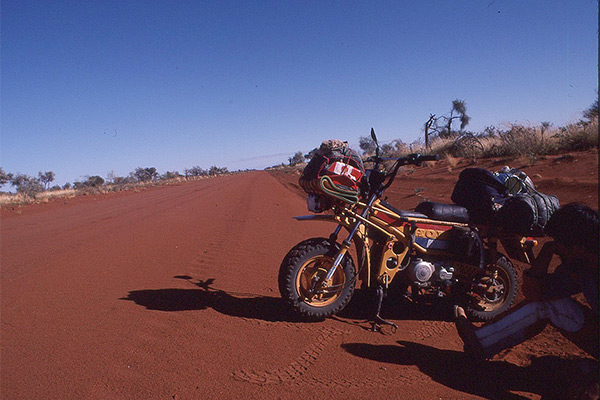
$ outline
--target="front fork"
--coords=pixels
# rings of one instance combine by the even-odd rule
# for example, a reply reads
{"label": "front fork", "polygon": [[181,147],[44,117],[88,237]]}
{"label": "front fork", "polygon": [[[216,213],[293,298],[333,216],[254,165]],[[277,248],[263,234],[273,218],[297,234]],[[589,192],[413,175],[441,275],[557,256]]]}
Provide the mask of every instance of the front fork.
{"label": "front fork", "polygon": [[[326,276],[326,280],[330,280],[341,263],[345,255],[348,251],[351,246],[352,240],[362,224],[365,223],[359,218],[356,223],[350,232],[348,236],[343,242],[339,252],[338,252],[334,261]],[[372,195],[367,205],[360,215],[362,219],[367,219],[369,213],[371,209],[372,205],[376,198],[376,196]],[[335,231],[334,231],[330,237],[334,242],[341,229],[342,225],[343,224],[339,224]]]}
{"label": "front fork", "polygon": [[[326,278],[322,283],[323,285],[332,278],[347,252],[350,249],[353,238],[363,223],[362,219],[367,219],[373,203],[377,197],[376,195],[372,195],[367,205],[361,214],[361,219],[358,219],[348,236],[342,243],[341,247],[332,265],[327,273]],[[385,279],[385,288],[383,283],[378,280],[378,284],[376,290],[376,301],[375,314],[371,323],[372,325],[371,330],[381,332],[381,325],[388,325],[392,327],[392,331],[395,332],[399,327],[394,323],[386,320],[379,316],[385,292],[388,283]],[[335,242],[343,224],[339,224],[330,236],[330,241]]]}

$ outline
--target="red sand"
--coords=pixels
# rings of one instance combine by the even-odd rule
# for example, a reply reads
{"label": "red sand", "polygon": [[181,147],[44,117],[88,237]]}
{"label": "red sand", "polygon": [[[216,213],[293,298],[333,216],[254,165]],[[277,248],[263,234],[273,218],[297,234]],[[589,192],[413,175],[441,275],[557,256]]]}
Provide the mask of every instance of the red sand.
{"label": "red sand", "polygon": [[[294,173],[254,172],[134,192],[84,197],[1,211],[1,394],[3,399],[178,399],[217,398],[245,399],[350,398],[449,399],[515,398],[538,399],[551,388],[577,376],[572,359],[587,356],[553,328],[479,366],[470,365],[461,352],[462,344],[448,315],[430,308],[393,309],[388,306],[384,313],[401,327],[396,334],[383,335],[367,331],[358,301],[340,316],[320,323],[297,322],[283,311],[276,284],[280,260],[295,243],[312,236],[327,236],[333,227],[322,223],[297,222],[290,217],[308,213]],[[574,161],[550,157],[524,169],[542,192],[556,194],[563,204],[578,199],[598,208],[598,156],[596,152],[576,153]],[[449,169],[446,161],[398,178],[388,196],[397,207],[411,209],[423,198],[447,202],[462,165]],[[484,168],[501,169],[503,161],[486,161]],[[416,197],[415,188],[425,189]]]}

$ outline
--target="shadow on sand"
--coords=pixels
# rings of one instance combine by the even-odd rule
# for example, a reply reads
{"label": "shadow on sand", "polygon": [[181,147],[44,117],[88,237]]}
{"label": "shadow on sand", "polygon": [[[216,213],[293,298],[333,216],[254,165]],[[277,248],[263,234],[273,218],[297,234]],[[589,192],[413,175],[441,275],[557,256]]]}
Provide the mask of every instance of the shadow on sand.
{"label": "shadow on sand", "polygon": [[282,299],[278,297],[259,296],[248,294],[231,294],[221,290],[213,288],[214,279],[193,281],[191,277],[184,275],[179,275],[174,278],[186,280],[198,288],[186,289],[175,288],[169,289],[141,290],[130,291],[128,295],[121,299],[132,301],[150,310],[154,310],[171,312],[176,311],[213,309],[226,315],[262,320],[272,322],[300,322],[299,319],[289,313]]}
{"label": "shadow on sand", "polygon": [[[178,275],[173,278],[184,280],[196,287],[191,289],[171,288],[167,289],[137,290],[130,291],[127,296],[120,299],[132,301],[146,309],[171,312],[176,311],[212,309],[226,315],[262,320],[272,322],[308,322],[290,311],[288,307],[280,297],[263,296],[244,293],[230,293],[213,287],[215,279],[195,280],[191,277],[186,275]],[[435,305],[413,304],[404,300],[399,296],[390,296],[384,300],[382,311],[382,317],[398,320],[449,320],[451,316],[451,308],[442,302]],[[373,294],[367,291],[357,290],[346,308],[339,313],[338,317],[349,319],[367,321],[373,314],[375,305]]]}
{"label": "shadow on sand", "polygon": [[399,340],[397,345],[377,345],[361,343],[345,343],[341,347],[349,353],[359,357],[385,363],[416,366],[435,381],[458,391],[491,399],[530,399],[512,392],[516,391],[541,395],[543,399],[585,398],[572,395],[583,390],[585,384],[591,383],[583,376],[591,370],[594,377],[594,362],[590,359],[565,359],[555,356],[545,356],[534,358],[529,366],[521,367],[505,361],[486,361],[474,364],[461,351],[443,350],[421,344]]}

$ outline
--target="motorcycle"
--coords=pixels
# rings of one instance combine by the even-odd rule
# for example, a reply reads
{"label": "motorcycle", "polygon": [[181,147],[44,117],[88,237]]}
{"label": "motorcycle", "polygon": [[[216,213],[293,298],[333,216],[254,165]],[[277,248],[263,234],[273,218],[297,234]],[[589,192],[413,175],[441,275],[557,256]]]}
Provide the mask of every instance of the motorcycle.
{"label": "motorcycle", "polygon": [[[338,313],[348,305],[357,287],[374,291],[375,306],[370,322],[373,330],[381,330],[382,325],[390,325],[396,331],[397,325],[380,317],[381,305],[393,280],[414,300],[437,298],[448,298],[465,309],[470,318],[481,321],[489,320],[506,311],[514,302],[518,289],[517,273],[509,258],[497,250],[500,242],[513,259],[530,263],[533,259],[532,247],[538,243],[529,238],[507,233],[489,226],[479,226],[470,222],[467,210],[459,205],[424,202],[414,211],[400,210],[385,201],[382,195],[393,184],[400,167],[407,165],[420,166],[423,162],[440,160],[438,155],[413,154],[398,158],[381,158],[377,138],[372,128],[371,136],[376,145],[376,154],[364,162],[373,164],[360,179],[359,190],[351,190],[346,186],[335,184],[329,175],[320,176],[316,185],[317,201],[326,205],[316,212],[327,209],[330,213],[294,217],[299,221],[327,221],[337,225],[329,237],[309,238],[295,245],[284,258],[279,269],[278,282],[280,294],[292,311],[305,319],[320,320]],[[353,260],[351,248],[354,243],[358,267]],[[339,239],[343,228],[348,234]]]}

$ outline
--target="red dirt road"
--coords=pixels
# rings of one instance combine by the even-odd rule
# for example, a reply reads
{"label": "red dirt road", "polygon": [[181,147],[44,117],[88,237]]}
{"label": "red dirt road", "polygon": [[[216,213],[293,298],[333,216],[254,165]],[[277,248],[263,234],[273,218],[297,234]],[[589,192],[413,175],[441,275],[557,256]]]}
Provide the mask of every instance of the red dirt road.
{"label": "red dirt road", "polygon": [[[2,209],[1,232],[1,398],[6,399],[173,399],[228,398],[236,399],[357,398],[448,399],[517,398],[538,399],[548,388],[548,383],[575,373],[573,363],[564,358],[586,357],[580,350],[550,327],[533,340],[502,354],[478,368],[468,364],[461,351],[462,346],[448,315],[438,310],[415,308],[400,312],[387,307],[387,316],[401,326],[397,333],[385,335],[367,332],[360,306],[354,302],[343,315],[320,323],[297,322],[283,311],[277,288],[277,271],[281,260],[292,245],[310,236],[327,236],[332,228],[328,224],[297,222],[290,217],[307,213],[304,200],[295,189],[296,176],[253,172],[142,191],[93,196],[26,207],[19,212]],[[406,177],[404,189],[394,188],[390,192],[396,206],[412,208],[418,202],[413,189],[424,186],[424,194],[431,199],[449,201],[449,194],[459,172],[442,167],[424,168]],[[539,180],[545,182],[542,191],[557,194],[563,203],[573,197],[569,179],[552,174],[549,167]],[[589,166],[597,165],[597,154],[591,153],[574,171],[589,168],[584,177],[586,203],[597,206],[598,176],[590,176]]]}

